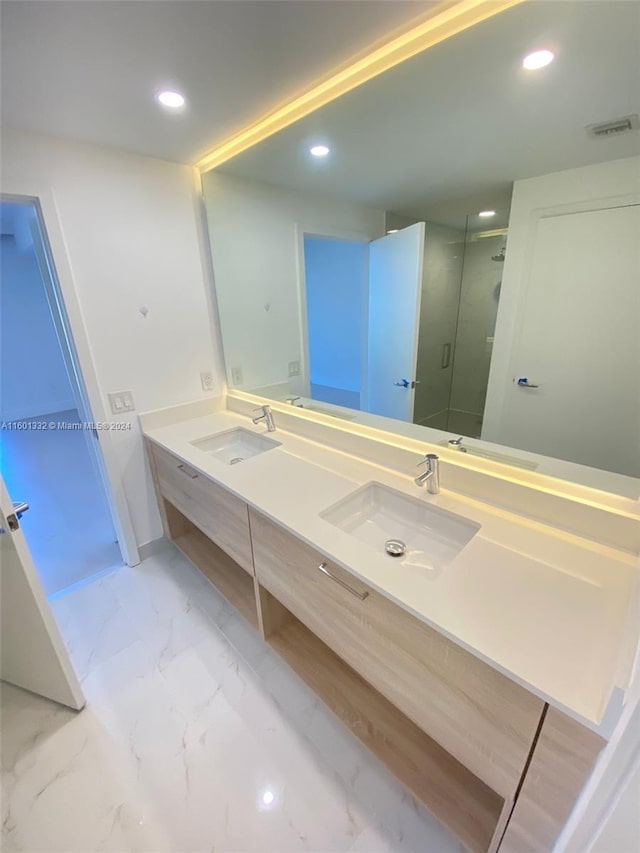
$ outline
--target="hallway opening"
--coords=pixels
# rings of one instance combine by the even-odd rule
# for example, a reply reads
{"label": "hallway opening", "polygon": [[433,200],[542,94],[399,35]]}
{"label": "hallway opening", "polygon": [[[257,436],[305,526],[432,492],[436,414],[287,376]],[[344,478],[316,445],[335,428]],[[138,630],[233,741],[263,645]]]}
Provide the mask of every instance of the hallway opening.
{"label": "hallway opening", "polygon": [[57,297],[54,268],[35,201],[2,201],[0,208],[2,231],[0,253],[0,422],[0,469],[13,501],[30,505],[20,522],[46,594],[51,597],[123,563],[106,490],[100,471],[97,435],[91,423],[72,346]]}

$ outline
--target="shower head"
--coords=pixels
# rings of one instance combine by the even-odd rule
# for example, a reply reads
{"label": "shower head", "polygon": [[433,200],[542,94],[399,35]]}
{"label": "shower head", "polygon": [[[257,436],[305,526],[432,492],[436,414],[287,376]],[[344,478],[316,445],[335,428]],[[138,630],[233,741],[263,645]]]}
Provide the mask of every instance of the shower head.
{"label": "shower head", "polygon": [[492,256],[491,260],[498,262],[504,262],[505,260],[505,255],[506,247],[503,247],[498,254]]}

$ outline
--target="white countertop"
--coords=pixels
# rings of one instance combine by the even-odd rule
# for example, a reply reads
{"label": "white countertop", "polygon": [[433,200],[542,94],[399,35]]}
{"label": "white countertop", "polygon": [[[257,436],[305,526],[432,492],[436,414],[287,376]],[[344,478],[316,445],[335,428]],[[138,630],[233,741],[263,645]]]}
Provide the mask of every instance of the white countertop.
{"label": "white countertop", "polygon": [[[269,435],[282,445],[231,467],[190,443],[238,425],[264,435],[264,426],[253,426],[247,417],[223,411],[144,431],[148,437],[320,551],[409,612],[550,703],[596,729],[601,722],[614,686],[637,569],[635,556],[604,546],[454,493],[442,481],[440,495],[431,495],[413,485],[414,473],[400,474],[280,429]],[[376,481],[480,523],[481,529],[445,569],[435,572],[412,567],[375,550],[321,518],[319,514],[367,482]]]}

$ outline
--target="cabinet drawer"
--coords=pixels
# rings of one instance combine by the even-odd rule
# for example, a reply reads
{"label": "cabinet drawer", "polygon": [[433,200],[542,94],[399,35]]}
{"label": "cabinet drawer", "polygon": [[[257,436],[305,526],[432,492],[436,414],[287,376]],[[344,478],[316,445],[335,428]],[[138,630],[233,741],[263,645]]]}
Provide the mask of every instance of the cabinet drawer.
{"label": "cabinet drawer", "polygon": [[155,445],[151,446],[159,487],[162,495],[250,574],[254,574],[247,507],[244,502],[184,463],[176,457]]}
{"label": "cabinet drawer", "polygon": [[513,797],[522,776],[544,706],[542,701],[415,618],[275,524],[250,509],[252,538],[256,575],[260,583],[316,635],[394,705],[476,775],[507,800]]}

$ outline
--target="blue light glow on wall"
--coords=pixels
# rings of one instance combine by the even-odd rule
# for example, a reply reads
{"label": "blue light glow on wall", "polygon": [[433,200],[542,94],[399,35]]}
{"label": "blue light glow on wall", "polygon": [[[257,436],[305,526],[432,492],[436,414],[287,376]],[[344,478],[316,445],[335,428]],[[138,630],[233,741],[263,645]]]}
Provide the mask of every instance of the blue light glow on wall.
{"label": "blue light glow on wall", "polygon": [[304,256],[310,365],[310,380],[314,390],[313,398],[359,409],[368,283],[368,243],[311,235],[304,235]]}

